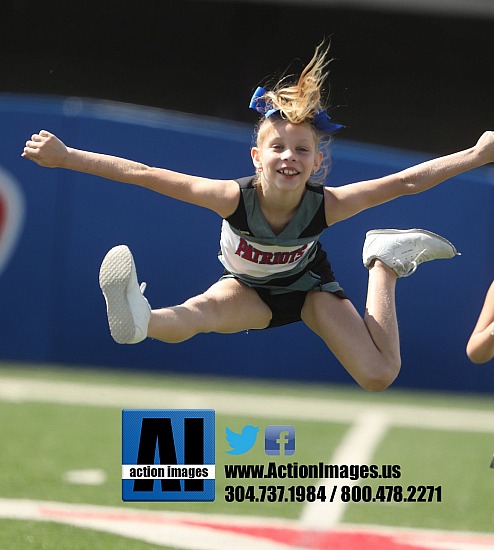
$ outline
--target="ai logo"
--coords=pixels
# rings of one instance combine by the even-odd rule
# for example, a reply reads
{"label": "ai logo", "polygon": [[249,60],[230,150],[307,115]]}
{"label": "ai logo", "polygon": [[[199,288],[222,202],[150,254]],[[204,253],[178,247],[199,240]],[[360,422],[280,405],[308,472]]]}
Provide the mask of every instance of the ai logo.
{"label": "ai logo", "polygon": [[122,410],[122,500],[127,501],[214,501],[215,495],[215,412],[211,410],[190,410],[162,409],[156,410]]}

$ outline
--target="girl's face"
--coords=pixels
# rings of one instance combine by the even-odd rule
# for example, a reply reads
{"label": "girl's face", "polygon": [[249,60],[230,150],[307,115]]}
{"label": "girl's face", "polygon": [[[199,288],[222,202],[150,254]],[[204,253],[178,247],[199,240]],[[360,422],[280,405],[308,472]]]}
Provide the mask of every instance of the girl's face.
{"label": "girl's face", "polygon": [[268,119],[259,130],[257,147],[252,147],[251,154],[254,165],[260,174],[261,187],[274,186],[281,189],[297,189],[304,186],[311,174],[318,169],[322,161],[322,154],[317,147],[317,140],[314,131],[309,123],[295,125],[285,120],[279,118],[272,121]]}

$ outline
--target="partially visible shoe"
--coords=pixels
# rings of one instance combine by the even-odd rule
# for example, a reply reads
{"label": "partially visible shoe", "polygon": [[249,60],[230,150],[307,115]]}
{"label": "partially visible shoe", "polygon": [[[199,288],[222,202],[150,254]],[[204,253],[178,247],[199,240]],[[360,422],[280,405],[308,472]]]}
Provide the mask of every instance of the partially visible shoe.
{"label": "partially visible shoe", "polygon": [[147,336],[147,331],[151,313],[151,308],[148,301],[143,294],[147,283],[139,285],[133,258],[129,248],[125,245],[120,245],[111,249],[106,255],[101,265],[99,276],[99,284],[106,301],[108,321],[111,334],[116,342],[122,344],[133,344],[143,341]]}
{"label": "partially visible shoe", "polygon": [[407,277],[414,273],[418,266],[422,263],[437,259],[450,259],[459,254],[453,244],[441,236],[426,230],[418,229],[399,230],[395,229],[381,229],[367,232],[363,248],[363,263],[368,269],[373,260],[378,259],[390,268],[394,270],[398,277]]}

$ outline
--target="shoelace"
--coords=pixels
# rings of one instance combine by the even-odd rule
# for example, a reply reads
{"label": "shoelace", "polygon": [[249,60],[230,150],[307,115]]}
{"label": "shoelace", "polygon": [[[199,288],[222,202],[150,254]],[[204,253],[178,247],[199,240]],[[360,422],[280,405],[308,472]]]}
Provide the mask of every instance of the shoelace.
{"label": "shoelace", "polygon": [[[426,249],[424,249],[415,257],[416,258],[409,263],[413,267],[401,276],[403,277],[407,277],[413,274],[416,270],[419,264],[417,261],[426,251]],[[401,267],[404,271],[405,265],[399,260],[397,260],[397,262]]]}

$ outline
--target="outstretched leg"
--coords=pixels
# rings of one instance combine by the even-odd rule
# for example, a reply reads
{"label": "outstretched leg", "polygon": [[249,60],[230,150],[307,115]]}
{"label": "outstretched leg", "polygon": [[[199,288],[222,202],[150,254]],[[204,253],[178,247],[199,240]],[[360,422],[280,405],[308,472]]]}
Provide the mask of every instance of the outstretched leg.
{"label": "outstretched leg", "polygon": [[369,271],[368,294],[365,314],[363,320],[349,299],[342,299],[330,293],[313,291],[308,294],[302,311],[302,319],[308,327],[321,337],[335,356],[361,387],[370,391],[382,391],[391,384],[398,374],[401,366],[399,339],[395,303],[396,274],[377,259]]}
{"label": "outstretched leg", "polygon": [[262,329],[268,326],[272,315],[268,306],[262,301],[254,290],[232,278],[221,279],[202,294],[189,299],[180,305],[153,310],[148,329],[148,336],[169,343],[176,343],[184,341],[200,333],[216,332],[225,334],[238,332],[250,329]]}
{"label": "outstretched leg", "polygon": [[405,277],[413,274],[420,263],[441,258],[453,258],[457,253],[456,248],[444,238],[429,231],[414,229],[412,230],[377,230],[368,232],[364,245],[363,256],[364,265],[369,268],[369,276],[366,309],[363,320],[348,299],[342,300],[331,294],[315,291],[308,294],[302,313],[302,319],[314,332],[320,336],[351,375],[362,387],[371,391],[382,391],[392,383],[398,374],[401,367],[399,336],[396,313],[395,298],[396,277]]}
{"label": "outstretched leg", "polygon": [[106,301],[108,319],[111,335],[117,343],[126,344],[138,343],[148,337],[171,343],[184,341],[199,333],[213,332],[226,333],[238,332],[244,330],[265,328],[271,320],[271,311],[254,290],[232,278],[223,279],[217,282],[204,293],[176,306],[153,310],[144,296],[145,282],[139,286],[133,257],[127,246],[120,245],[110,250],[103,260],[100,270],[100,285]]}

